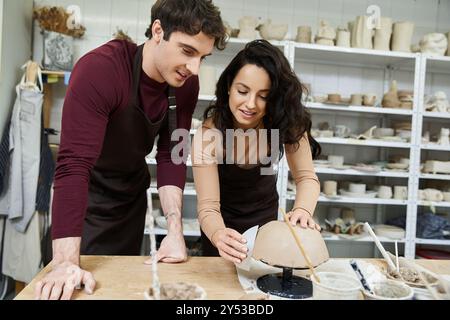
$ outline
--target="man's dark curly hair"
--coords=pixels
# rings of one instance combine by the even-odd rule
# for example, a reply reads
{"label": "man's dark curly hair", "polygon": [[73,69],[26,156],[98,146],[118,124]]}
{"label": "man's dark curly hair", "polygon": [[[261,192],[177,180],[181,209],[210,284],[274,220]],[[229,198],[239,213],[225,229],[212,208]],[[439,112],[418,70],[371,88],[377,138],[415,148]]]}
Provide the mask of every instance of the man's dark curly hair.
{"label": "man's dark curly hair", "polygon": [[214,45],[219,51],[225,48],[227,37],[226,30],[221,17],[219,9],[213,4],[211,0],[159,0],[152,6],[151,13],[151,24],[147,29],[145,34],[150,40],[152,36],[152,26],[155,20],[160,20],[162,28],[164,31],[164,40],[168,41],[172,32],[179,31],[191,35],[196,35],[201,32],[215,39]]}

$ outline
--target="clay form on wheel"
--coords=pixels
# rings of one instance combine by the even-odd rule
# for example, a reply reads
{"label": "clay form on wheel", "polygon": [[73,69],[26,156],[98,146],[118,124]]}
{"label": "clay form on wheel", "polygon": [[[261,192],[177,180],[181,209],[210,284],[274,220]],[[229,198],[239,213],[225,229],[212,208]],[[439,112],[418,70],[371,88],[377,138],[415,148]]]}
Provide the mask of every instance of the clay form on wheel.
{"label": "clay form on wheel", "polygon": [[[286,223],[282,221],[272,221],[259,228],[256,238],[253,250],[253,258],[273,266],[293,268],[306,269],[308,265],[297,245],[295,240]],[[293,228],[299,237],[306,252],[310,259],[313,266],[315,267],[323,263],[329,259],[329,254],[325,243],[319,231],[308,228],[303,228],[298,225]]]}

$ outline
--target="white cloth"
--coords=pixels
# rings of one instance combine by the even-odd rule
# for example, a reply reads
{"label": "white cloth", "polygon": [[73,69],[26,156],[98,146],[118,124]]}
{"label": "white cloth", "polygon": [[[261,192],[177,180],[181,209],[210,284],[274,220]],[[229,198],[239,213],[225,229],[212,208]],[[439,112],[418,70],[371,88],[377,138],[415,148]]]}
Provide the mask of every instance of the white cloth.
{"label": "white cloth", "polygon": [[7,191],[0,200],[0,207],[1,213],[7,214],[10,221],[18,231],[25,232],[30,221],[36,209],[36,196],[39,172],[40,161],[41,137],[41,120],[43,100],[42,85],[40,71],[38,76],[40,87],[35,84],[26,84],[23,77],[21,81],[16,87],[17,97],[14,105],[11,119],[10,136],[10,162],[8,187]]}
{"label": "white cloth", "polygon": [[43,214],[36,212],[33,215],[31,220],[25,233],[17,231],[15,227],[8,218],[6,222],[3,258],[2,273],[18,281],[29,283],[36,275],[40,271],[41,253],[41,242],[42,232]]}

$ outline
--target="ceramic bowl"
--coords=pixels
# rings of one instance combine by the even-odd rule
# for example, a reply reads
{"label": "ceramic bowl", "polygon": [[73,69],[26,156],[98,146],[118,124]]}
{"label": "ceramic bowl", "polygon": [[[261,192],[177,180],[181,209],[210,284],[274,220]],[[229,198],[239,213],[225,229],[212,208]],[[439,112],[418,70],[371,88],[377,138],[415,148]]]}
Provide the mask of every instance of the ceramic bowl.
{"label": "ceramic bowl", "polygon": [[372,290],[374,294],[372,294],[365,290],[363,292],[366,299],[371,300],[410,300],[413,298],[414,292],[412,288],[405,284],[399,281],[391,280],[384,280],[379,282],[373,283],[370,285]]}

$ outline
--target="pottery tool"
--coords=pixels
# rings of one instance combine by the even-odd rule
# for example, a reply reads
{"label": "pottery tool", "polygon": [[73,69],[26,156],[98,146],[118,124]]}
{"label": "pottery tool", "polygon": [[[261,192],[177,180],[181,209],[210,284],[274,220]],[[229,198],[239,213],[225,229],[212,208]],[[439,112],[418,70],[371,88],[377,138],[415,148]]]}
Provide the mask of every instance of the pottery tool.
{"label": "pottery tool", "polygon": [[320,279],[319,278],[316,274],[314,270],[314,268],[311,261],[306,253],[306,252],[297,234],[294,229],[289,220],[289,218],[283,208],[279,208],[282,213],[284,217],[284,219],[288,226],[300,250],[307,263],[310,270],[313,276],[314,276],[318,283],[320,283]]}
{"label": "pottery tool", "polygon": [[363,274],[358,266],[356,261],[355,260],[351,260],[350,263],[351,266],[357,275],[360,282],[365,290],[372,294],[374,294],[367,282]]}
{"label": "pottery tool", "polygon": [[364,226],[366,230],[370,235],[373,239],[376,245],[380,251],[382,255],[386,261],[388,265],[391,270],[395,270],[397,269],[393,262],[384,248],[378,238],[373,231],[368,222],[367,221],[364,225]]}

